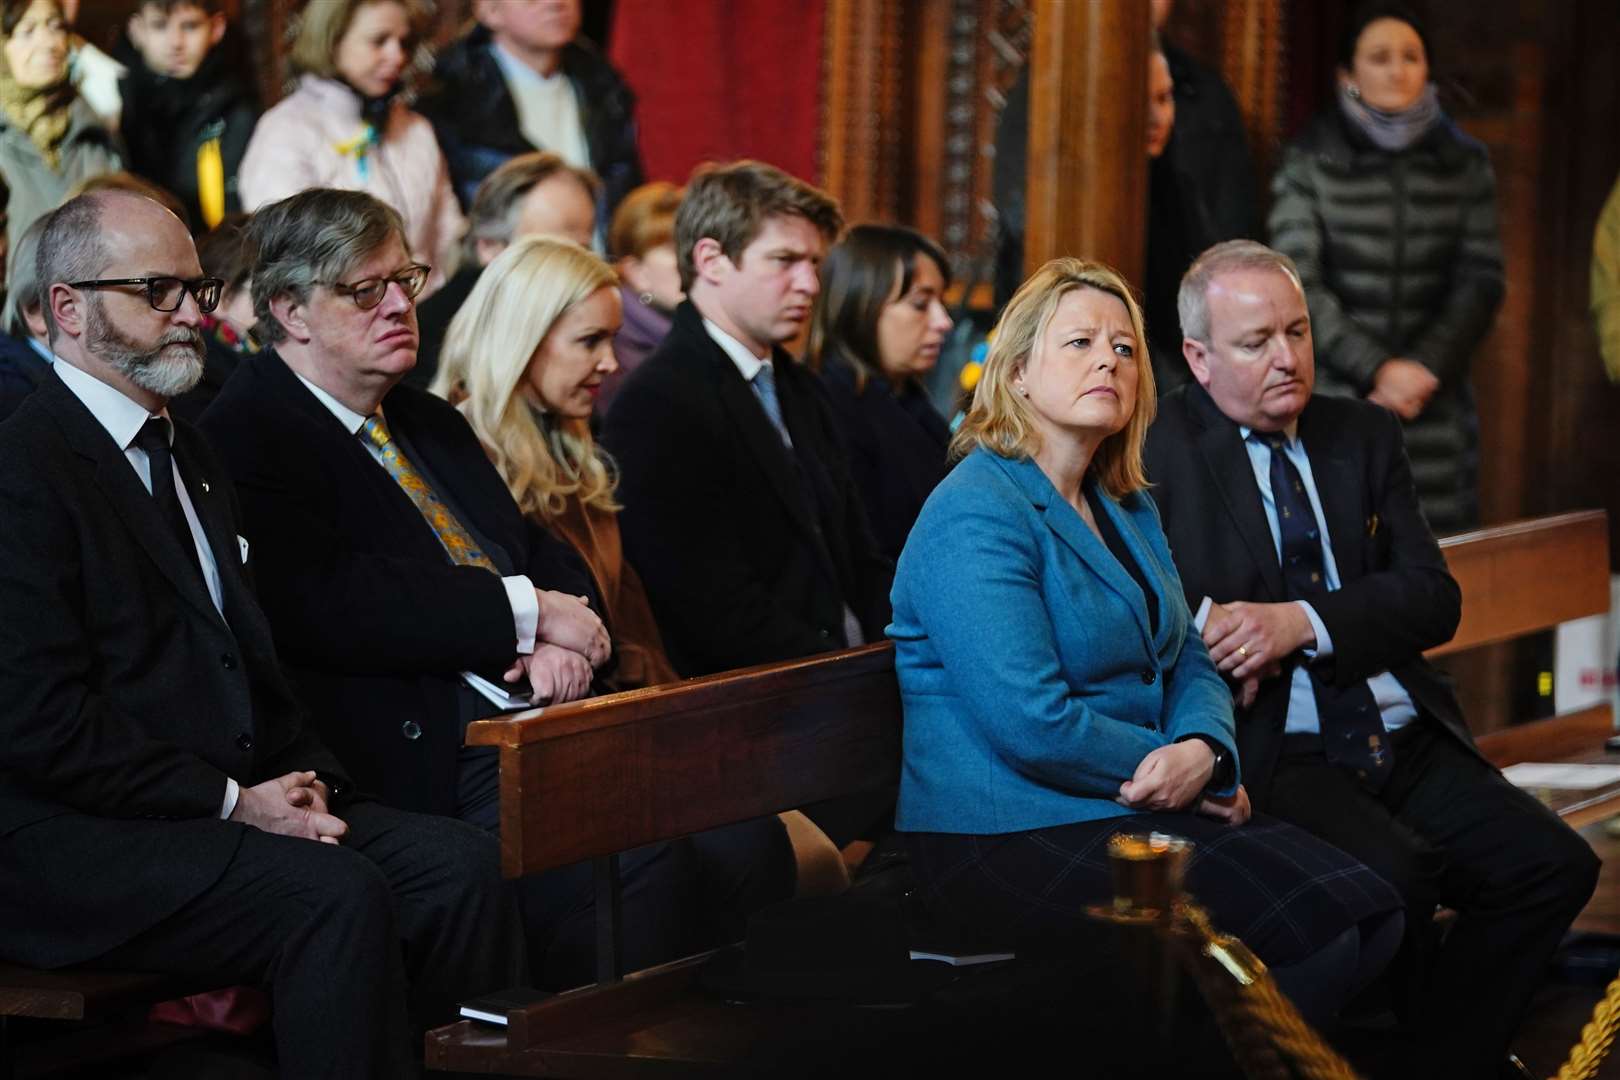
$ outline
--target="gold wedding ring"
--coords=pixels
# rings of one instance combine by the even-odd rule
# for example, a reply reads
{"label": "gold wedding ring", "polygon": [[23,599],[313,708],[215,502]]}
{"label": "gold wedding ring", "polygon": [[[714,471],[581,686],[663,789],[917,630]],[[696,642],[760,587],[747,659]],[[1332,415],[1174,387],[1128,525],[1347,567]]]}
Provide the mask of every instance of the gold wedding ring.
{"label": "gold wedding ring", "polygon": [[1248,652],[1246,645],[1240,645],[1237,651],[1241,657],[1247,658]]}

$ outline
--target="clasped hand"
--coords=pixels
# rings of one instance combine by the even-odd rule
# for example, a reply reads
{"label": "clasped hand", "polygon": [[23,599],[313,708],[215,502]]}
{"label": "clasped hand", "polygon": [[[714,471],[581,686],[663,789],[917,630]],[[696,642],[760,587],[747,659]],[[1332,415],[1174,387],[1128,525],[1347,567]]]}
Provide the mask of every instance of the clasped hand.
{"label": "clasped hand", "polygon": [[1403,358],[1391,358],[1380,365],[1374,376],[1374,384],[1366,400],[1387,408],[1396,413],[1401,419],[1409,422],[1418,418],[1440,387],[1439,379],[1421,362]]}
{"label": "clasped hand", "polygon": [[1241,686],[1249,679],[1259,680],[1280,670],[1280,662],[1301,648],[1315,644],[1315,634],[1309,619],[1297,602],[1257,603],[1234,601],[1226,604],[1212,603],[1204,626],[1203,639],[1218,670]]}
{"label": "clasped hand", "polygon": [[601,619],[590,607],[587,598],[546,590],[537,590],[540,617],[537,632],[537,641],[561,647],[581,655],[593,669],[598,668],[608,660],[611,650],[610,637]]}
{"label": "clasped hand", "polygon": [[1137,810],[1170,811],[1182,810],[1192,804],[1208,784],[1213,774],[1214,754],[1202,739],[1186,739],[1153,750],[1143,757],[1132,778],[1124,783],[1116,801]]}
{"label": "clasped hand", "polygon": [[240,787],[236,805],[229,818],[274,834],[312,839],[336,845],[347,832],[346,822],[328,812],[327,788],[312,771],[299,771],[286,774],[250,787]]}

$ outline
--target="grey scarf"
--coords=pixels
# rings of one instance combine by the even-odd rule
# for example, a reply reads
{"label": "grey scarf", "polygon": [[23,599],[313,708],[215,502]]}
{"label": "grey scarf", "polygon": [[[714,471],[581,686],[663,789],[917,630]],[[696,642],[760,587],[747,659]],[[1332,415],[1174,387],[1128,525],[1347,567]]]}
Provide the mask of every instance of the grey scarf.
{"label": "grey scarf", "polygon": [[1368,105],[1358,96],[1351,96],[1347,84],[1339,83],[1338,98],[1341,110],[1349,122],[1376,146],[1390,152],[1399,152],[1408,148],[1430,131],[1444,116],[1439,103],[1435,83],[1427,84],[1416,102],[1410,108],[1397,112],[1387,112]]}

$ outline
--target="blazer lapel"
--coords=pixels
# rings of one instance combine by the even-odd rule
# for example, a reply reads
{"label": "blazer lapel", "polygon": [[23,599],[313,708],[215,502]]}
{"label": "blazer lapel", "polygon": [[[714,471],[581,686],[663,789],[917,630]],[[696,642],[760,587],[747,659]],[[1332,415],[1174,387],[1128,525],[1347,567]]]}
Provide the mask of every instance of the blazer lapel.
{"label": "blazer lapel", "polygon": [[39,392],[51,407],[71,448],[95,464],[95,482],[138,543],[182,596],[206,617],[221,623],[221,618],[191,557],[180,547],[181,539],[173,534],[124,453],[75,395],[59,382],[42,387]]}
{"label": "blazer lapel", "polygon": [[[1095,574],[1118,596],[1133,613],[1145,647],[1156,655],[1152,635],[1149,628],[1145,598],[1135,581],[1108,549],[1101,539],[1088,528],[1077,512],[1058,493],[1036,463],[1030,459],[1014,460],[999,459],[1019,484],[1033,505],[1042,510],[1044,523]],[[1111,520],[1118,523],[1121,515],[1109,509]],[[1112,501],[1105,498],[1100,501],[1105,504]]]}
{"label": "blazer lapel", "polygon": [[1279,602],[1287,599],[1279,561],[1250,459],[1235,424],[1218,411],[1202,389],[1194,386],[1191,400],[1197,403],[1194,413],[1202,427],[1198,435],[1199,449],[1220,495],[1273,600]]}

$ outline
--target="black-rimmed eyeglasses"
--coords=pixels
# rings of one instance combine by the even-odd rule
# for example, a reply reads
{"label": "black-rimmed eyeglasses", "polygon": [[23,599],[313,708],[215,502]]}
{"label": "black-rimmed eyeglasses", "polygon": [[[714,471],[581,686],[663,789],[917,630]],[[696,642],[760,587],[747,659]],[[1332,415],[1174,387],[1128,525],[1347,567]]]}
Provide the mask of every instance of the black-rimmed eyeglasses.
{"label": "black-rimmed eyeglasses", "polygon": [[67,283],[74,288],[83,289],[140,286],[144,287],[148,302],[153,309],[166,313],[176,311],[182,304],[184,295],[189,292],[196,300],[199,310],[204,313],[213,312],[221,297],[224,284],[223,279],[207,277],[188,280],[170,276],[152,276],[136,278],[87,280]]}
{"label": "black-rimmed eyeglasses", "polygon": [[424,289],[432,268],[425,264],[412,264],[389,276],[366,278],[352,283],[328,282],[316,282],[320,284],[325,284],[335,292],[348,296],[360,310],[369,310],[375,308],[384,300],[389,283],[397,283],[409,299],[414,300]]}

